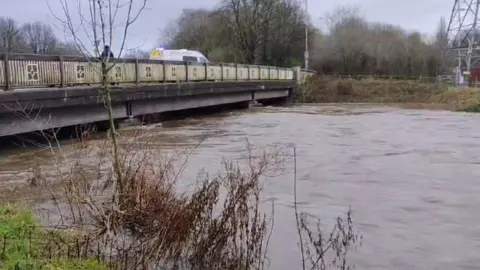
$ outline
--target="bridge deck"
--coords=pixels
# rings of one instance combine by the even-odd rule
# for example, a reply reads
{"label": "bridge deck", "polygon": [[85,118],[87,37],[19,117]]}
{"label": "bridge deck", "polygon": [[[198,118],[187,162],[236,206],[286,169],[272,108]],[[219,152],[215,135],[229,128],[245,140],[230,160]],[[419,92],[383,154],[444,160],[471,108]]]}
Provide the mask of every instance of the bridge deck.
{"label": "bridge deck", "polygon": [[[259,92],[280,89],[293,89],[296,83],[292,81],[254,81],[232,82],[225,81],[223,82],[176,83],[158,84],[131,84],[111,86],[112,99],[129,100],[156,98],[170,98],[186,96],[210,95],[212,94],[221,96],[230,93],[255,91]],[[25,106],[29,104],[36,104],[35,106],[49,107],[58,105],[62,106],[77,105],[93,102],[98,103],[102,98],[100,85],[94,85],[92,86],[78,86],[62,88],[32,88],[10,91],[0,91],[0,105],[4,105],[8,104],[9,108],[21,106]],[[1,106],[0,111],[5,110]]]}
{"label": "bridge deck", "polygon": [[[247,104],[252,101],[273,102],[289,97],[296,81],[281,80],[271,81],[214,82],[151,84],[128,84],[116,86],[112,86],[111,94],[113,117],[119,119],[180,110],[230,104]],[[0,92],[0,137],[38,130],[55,128],[90,123],[108,121],[108,116],[104,104],[104,98],[98,85],[60,88],[32,88],[13,91],[6,91]]]}
{"label": "bridge deck", "polygon": [[[109,89],[116,90],[123,89],[127,89],[138,88],[140,89],[148,87],[150,88],[154,87],[161,88],[173,88],[171,87],[177,85],[180,87],[187,85],[195,85],[195,88],[200,88],[204,85],[220,84],[236,84],[240,85],[245,84],[256,84],[260,83],[264,84],[279,83],[279,81],[267,80],[251,80],[247,81],[208,81],[186,82],[151,82],[133,83],[111,84],[108,85]],[[14,88],[10,90],[4,90],[0,89],[0,95],[3,93],[7,93],[11,91],[45,91],[60,90],[58,91],[69,89],[69,90],[76,89],[82,90],[85,89],[97,89],[102,88],[102,84],[91,84],[83,85],[79,84],[81,85],[77,85],[62,87],[55,86],[49,87],[36,87]],[[285,83],[293,83],[290,81],[285,81]]]}

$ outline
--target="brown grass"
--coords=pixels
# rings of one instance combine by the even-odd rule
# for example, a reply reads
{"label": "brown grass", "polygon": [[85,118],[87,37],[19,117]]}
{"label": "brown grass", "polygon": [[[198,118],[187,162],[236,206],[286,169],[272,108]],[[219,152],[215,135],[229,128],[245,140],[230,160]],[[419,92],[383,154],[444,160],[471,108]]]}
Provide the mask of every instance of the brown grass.
{"label": "brown grass", "polygon": [[388,80],[370,79],[368,78],[359,80],[342,78],[328,77],[314,77],[305,85],[299,91],[297,99],[304,102],[322,103],[326,102],[331,103],[374,103],[405,104],[410,108],[431,108],[464,111],[478,111],[480,103],[480,89],[476,88],[456,89],[440,84],[409,80]]}
{"label": "brown grass", "polygon": [[[68,203],[70,213],[61,213],[74,219],[70,227],[80,228],[87,233],[91,241],[96,241],[106,246],[103,250],[115,253],[121,259],[127,254],[137,259],[131,261],[127,269],[150,269],[155,265],[185,269],[262,269],[265,262],[268,243],[266,234],[273,225],[268,226],[270,218],[260,210],[262,184],[261,180],[269,171],[278,172],[282,167],[282,155],[277,154],[279,150],[254,154],[250,150],[246,160],[246,166],[241,170],[239,164],[224,161],[223,170],[213,178],[205,176],[199,178],[195,187],[188,192],[179,190],[178,185],[182,180],[181,174],[184,164],[180,157],[183,154],[174,154],[168,157],[152,144],[150,148],[142,144],[141,151],[136,143],[121,143],[123,194],[119,194],[116,175],[109,170],[102,172],[99,165],[97,178],[93,178],[82,169],[86,168],[82,163],[84,154],[78,154],[79,160],[71,174],[66,174],[61,178],[64,185],[64,196]],[[109,146],[107,142],[104,149],[108,152]],[[78,151],[88,151],[86,146]]]}

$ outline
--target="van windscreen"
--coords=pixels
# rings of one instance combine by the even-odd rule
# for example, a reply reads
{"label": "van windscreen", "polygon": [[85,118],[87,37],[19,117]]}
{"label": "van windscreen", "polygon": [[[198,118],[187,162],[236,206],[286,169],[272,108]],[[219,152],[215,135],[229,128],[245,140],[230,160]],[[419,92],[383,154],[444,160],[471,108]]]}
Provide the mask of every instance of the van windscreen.
{"label": "van windscreen", "polygon": [[198,62],[198,58],[197,57],[189,56],[183,56],[183,61],[188,62]]}

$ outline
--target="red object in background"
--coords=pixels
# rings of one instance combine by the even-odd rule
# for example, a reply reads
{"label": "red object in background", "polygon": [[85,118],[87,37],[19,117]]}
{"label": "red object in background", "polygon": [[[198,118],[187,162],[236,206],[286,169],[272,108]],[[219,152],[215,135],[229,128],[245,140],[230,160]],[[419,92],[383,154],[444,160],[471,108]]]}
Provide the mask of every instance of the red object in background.
{"label": "red object in background", "polygon": [[469,83],[471,85],[476,84],[474,83],[480,84],[480,67],[474,67],[476,68],[471,68],[470,72]]}

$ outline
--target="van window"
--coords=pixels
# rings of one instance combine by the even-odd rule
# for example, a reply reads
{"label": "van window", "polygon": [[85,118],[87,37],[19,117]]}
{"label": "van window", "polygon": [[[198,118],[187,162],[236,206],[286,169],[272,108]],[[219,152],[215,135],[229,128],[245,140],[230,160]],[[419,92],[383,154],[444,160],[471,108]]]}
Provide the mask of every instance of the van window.
{"label": "van window", "polygon": [[183,61],[188,62],[198,62],[198,58],[197,57],[189,56],[183,56]]}
{"label": "van window", "polygon": [[208,60],[207,59],[203,57],[199,57],[199,62],[204,63],[208,63]]}

